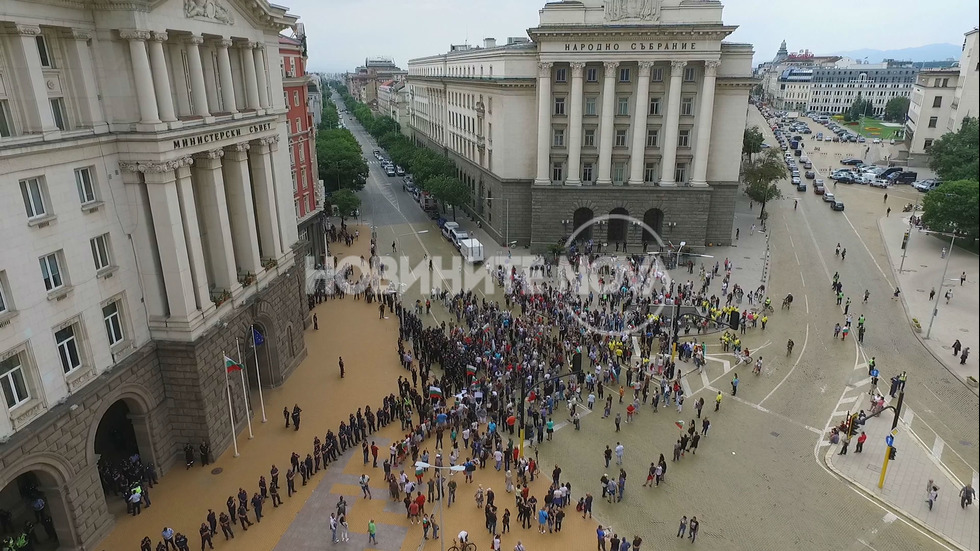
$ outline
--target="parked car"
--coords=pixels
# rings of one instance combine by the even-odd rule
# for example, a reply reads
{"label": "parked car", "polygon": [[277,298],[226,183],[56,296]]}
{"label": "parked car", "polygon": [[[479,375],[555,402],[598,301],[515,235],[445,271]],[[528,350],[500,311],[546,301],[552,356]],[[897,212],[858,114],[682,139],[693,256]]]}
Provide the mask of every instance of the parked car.
{"label": "parked car", "polygon": [[803,191],[804,193],[807,189],[807,185],[805,182],[801,182],[796,186],[798,191]]}
{"label": "parked car", "polygon": [[888,178],[894,184],[911,184],[916,181],[917,177],[917,172],[911,171],[902,171],[902,172],[890,175]]}
{"label": "parked car", "polygon": [[793,176],[791,179],[791,183],[794,185],[798,185],[801,183],[801,179],[797,176]]}
{"label": "parked car", "polygon": [[885,169],[878,174],[879,178],[886,178],[894,173],[899,173],[903,171],[902,167],[893,166]]}
{"label": "parked car", "polygon": [[806,179],[813,179],[815,178],[815,174],[813,171],[809,170],[804,173]]}
{"label": "parked car", "polygon": [[844,211],[845,207],[843,202],[838,201],[834,201],[831,205],[831,209],[835,211]]}
{"label": "parked car", "polygon": [[824,186],[824,180],[818,178],[813,181],[814,185],[819,186]]}
{"label": "parked car", "polygon": [[403,176],[406,174],[405,173],[404,169],[400,166],[396,166],[395,169],[397,175],[399,176]]}
{"label": "parked car", "polygon": [[882,140],[881,139],[876,137],[872,139],[872,143],[875,144],[881,144],[882,142]]}
{"label": "parked car", "polygon": [[887,179],[882,178],[878,178],[871,182],[870,186],[878,188],[886,188],[891,185],[891,181]]}
{"label": "parked car", "polygon": [[925,193],[929,192],[937,187],[942,184],[942,181],[934,179],[928,179],[918,182],[914,183],[912,187],[920,192]]}
{"label": "parked car", "polygon": [[824,186],[819,186],[815,185],[813,188],[813,193],[818,195],[822,195],[826,192]]}
{"label": "parked car", "polygon": [[844,165],[853,165],[851,166],[857,165],[862,163],[862,159],[852,158],[854,157],[850,158],[846,158],[841,160],[840,163]]}
{"label": "parked car", "polygon": [[836,201],[836,198],[833,193],[825,192],[823,195],[822,199],[824,202],[828,202],[828,203]]}

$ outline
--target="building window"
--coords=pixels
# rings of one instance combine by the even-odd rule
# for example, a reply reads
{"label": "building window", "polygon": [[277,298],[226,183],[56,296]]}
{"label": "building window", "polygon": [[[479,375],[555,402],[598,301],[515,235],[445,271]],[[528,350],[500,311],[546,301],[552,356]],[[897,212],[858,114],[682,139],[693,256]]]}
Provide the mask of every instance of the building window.
{"label": "building window", "polygon": [[659,129],[647,129],[646,140],[646,148],[654,148],[658,147],[659,133]]}
{"label": "building window", "polygon": [[301,163],[305,162],[306,157],[305,152],[306,151],[305,142],[301,142],[299,145],[299,159]]}
{"label": "building window", "polygon": [[936,128],[938,123],[938,117],[934,116],[930,118],[928,124],[929,129],[930,128]]}
{"label": "building window", "polygon": [[623,162],[615,162],[613,168],[613,182],[622,184],[626,179],[626,164]]}
{"label": "building window", "polygon": [[630,82],[630,68],[626,67],[622,67],[619,71],[619,82],[626,83]]}
{"label": "building window", "polygon": [[686,116],[692,116],[694,107],[694,98],[689,96],[681,98],[681,115]]}
{"label": "building window", "polygon": [[564,137],[565,133],[563,128],[555,128],[553,131],[553,147],[564,147]]}
{"label": "building window", "polygon": [[68,119],[65,107],[64,100],[61,98],[52,98],[50,102],[54,118],[55,125],[62,131],[68,131]]}
{"label": "building window", "polygon": [[596,112],[597,98],[593,96],[585,97],[584,115],[589,116],[595,116]]}
{"label": "building window", "polygon": [[567,82],[566,77],[566,68],[557,68],[555,71],[555,82],[562,83]]}
{"label": "building window", "polygon": [[583,146],[588,147],[595,147],[595,138],[596,130],[590,128],[584,130],[583,139]]}
{"label": "building window", "polygon": [[685,67],[683,75],[683,82],[695,82],[697,74],[696,67],[690,66]]}
{"label": "building window", "polygon": [[5,288],[5,273],[2,271],[0,271],[0,315],[2,315],[9,312],[12,308],[11,304],[8,300]]}
{"label": "building window", "polygon": [[932,139],[925,139],[924,141],[923,148],[926,150],[930,149],[932,145],[934,140]]}
{"label": "building window", "polygon": [[617,115],[622,116],[629,116],[629,96],[622,96],[618,98],[617,105]]}
{"label": "building window", "polygon": [[[298,198],[294,200],[294,209],[296,218],[300,218],[300,203]],[[295,172],[294,174],[294,182],[295,180]]]}
{"label": "building window", "polygon": [[663,82],[663,67],[651,67],[651,82]]}
{"label": "building window", "polygon": [[46,290],[50,292],[64,286],[64,281],[59,261],[59,254],[56,252],[39,258],[39,262],[43,280]]}
{"label": "building window", "polygon": [[20,185],[28,219],[38,218],[47,215],[45,200],[45,191],[43,183],[40,178],[32,178],[20,181]]}
{"label": "building window", "polygon": [[650,100],[649,111],[649,115],[659,116],[661,112],[661,97],[651,97]]}
{"label": "building window", "polygon": [[691,130],[687,129],[680,129],[678,135],[678,142],[677,147],[689,147],[690,135]]}
{"label": "building window", "polygon": [[104,306],[102,310],[103,314],[106,331],[110,347],[116,345],[124,340],[124,334],[122,322],[120,301],[116,300]]}
{"label": "building window", "polygon": [[686,163],[677,163],[675,170],[675,182],[681,183],[686,181],[687,167]]}
{"label": "building window", "polygon": [[617,147],[627,147],[627,129],[615,129],[615,138],[614,145]]}
{"label": "building window", "polygon": [[650,183],[654,182],[656,178],[657,168],[656,163],[646,163],[644,169],[644,182]]}
{"label": "building window", "polygon": [[76,325],[72,324],[56,332],[55,337],[60,358],[64,373],[67,374],[82,366],[79,350],[78,343],[76,337]]}
{"label": "building window", "polygon": [[554,115],[565,115],[565,97],[559,97],[554,99]]}
{"label": "building window", "polygon": [[21,354],[18,353],[0,362],[0,387],[2,389],[8,409],[12,409],[30,399],[26,378],[21,358]]}
{"label": "building window", "polygon": [[593,163],[587,162],[583,164],[582,175],[582,182],[593,182]]}
{"label": "building window", "polygon": [[596,67],[589,67],[585,69],[585,78],[587,82],[598,82],[598,71]]}
{"label": "building window", "polygon": [[299,94],[299,92],[294,90],[293,97],[293,103],[295,107],[299,107],[300,103]]}
{"label": "building window", "polygon": [[44,35],[37,35],[35,38],[40,59],[41,65],[44,68],[54,68],[53,59]]}
{"label": "building window", "polygon": [[100,271],[111,266],[111,260],[109,244],[109,234],[102,234],[90,240],[90,244],[96,271]]}
{"label": "building window", "polygon": [[97,201],[97,196],[95,190],[95,185],[92,178],[91,169],[87,167],[74,170],[78,193],[81,205],[85,205]]}
{"label": "building window", "polygon": [[7,137],[11,137],[13,134],[13,127],[11,123],[11,117],[9,111],[9,107],[6,100],[0,100],[0,138]]}
{"label": "building window", "polygon": [[554,162],[553,167],[552,180],[558,182],[563,181],[563,164],[560,162]]}

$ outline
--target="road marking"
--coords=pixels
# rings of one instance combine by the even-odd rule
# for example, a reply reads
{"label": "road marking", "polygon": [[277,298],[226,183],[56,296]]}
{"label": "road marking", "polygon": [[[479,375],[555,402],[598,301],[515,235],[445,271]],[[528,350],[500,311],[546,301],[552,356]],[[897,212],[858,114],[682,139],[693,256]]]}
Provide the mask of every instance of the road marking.
{"label": "road marking", "polygon": [[682,377],[680,382],[683,393],[683,395],[689,397],[693,395],[691,387],[686,377]]}
{"label": "road marking", "polygon": [[856,370],[863,368],[868,368],[867,363],[863,362],[855,364],[855,365],[853,369]]}
{"label": "road marking", "polygon": [[896,519],[897,521],[899,517],[890,512],[888,512],[882,519],[886,524],[890,524],[893,523]]}
{"label": "road marking", "polygon": [[805,305],[805,309],[807,314],[809,314],[809,310],[808,297],[807,295],[804,295]]}
{"label": "road marking", "polygon": [[926,385],[922,383],[922,387],[929,391],[939,402],[943,402],[943,400],[931,389]]}
{"label": "road marking", "polygon": [[807,324],[805,330],[805,335],[803,344],[798,356],[792,367],[784,377],[759,403],[760,406],[764,402],[776,392],[780,387],[792,374],[801,361],[807,345],[809,332],[809,324]]}
{"label": "road marking", "polygon": [[858,539],[857,542],[863,545],[867,548],[872,550],[873,551],[878,551],[878,550],[865,541],[861,539]]}
{"label": "road marking", "polygon": [[838,405],[851,404],[853,404],[857,402],[860,398],[860,396],[852,396],[850,397],[843,397],[838,403]]}
{"label": "road marking", "polygon": [[890,281],[884,270],[881,267],[863,239],[860,234],[853,225],[845,213],[841,213],[852,229],[862,245],[868,253],[874,263],[879,270],[885,280],[892,286]]}
{"label": "road marking", "polygon": [[794,249],[794,255],[799,266],[801,263],[798,255]]}
{"label": "road marking", "polygon": [[802,285],[805,289],[806,285],[805,281],[802,270],[800,273],[800,274]]}
{"label": "road marking", "polygon": [[[744,405],[746,405],[761,412],[769,414],[809,431],[819,435],[823,433],[818,429],[798,421],[787,416],[768,409],[758,404],[753,403],[736,396],[730,396],[731,399]],[[717,392],[717,388],[709,387],[713,391]]]}
{"label": "road marking", "polygon": [[870,383],[871,381],[871,377],[867,377],[855,383],[854,384],[855,387],[861,387],[866,385]]}
{"label": "road marking", "polygon": [[941,439],[937,434],[932,449],[932,453],[937,459],[941,459],[945,444],[942,438]]}
{"label": "road marking", "polygon": [[850,413],[850,411],[843,411],[837,410],[833,412],[832,417],[843,416],[848,416]]}

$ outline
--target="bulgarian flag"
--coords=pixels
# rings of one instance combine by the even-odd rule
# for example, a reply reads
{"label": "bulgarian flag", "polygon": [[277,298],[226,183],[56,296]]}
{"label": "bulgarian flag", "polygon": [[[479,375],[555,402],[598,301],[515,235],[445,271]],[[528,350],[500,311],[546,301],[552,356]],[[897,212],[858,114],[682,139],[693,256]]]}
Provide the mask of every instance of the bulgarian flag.
{"label": "bulgarian flag", "polygon": [[224,356],[225,365],[227,373],[232,373],[237,371],[241,371],[243,369],[242,365],[236,362],[227,356]]}
{"label": "bulgarian flag", "polygon": [[469,376],[475,376],[477,370],[475,366],[467,364],[466,369],[466,374]]}
{"label": "bulgarian flag", "polygon": [[430,399],[437,400],[441,400],[443,397],[443,393],[442,389],[437,386],[433,385],[429,388]]}

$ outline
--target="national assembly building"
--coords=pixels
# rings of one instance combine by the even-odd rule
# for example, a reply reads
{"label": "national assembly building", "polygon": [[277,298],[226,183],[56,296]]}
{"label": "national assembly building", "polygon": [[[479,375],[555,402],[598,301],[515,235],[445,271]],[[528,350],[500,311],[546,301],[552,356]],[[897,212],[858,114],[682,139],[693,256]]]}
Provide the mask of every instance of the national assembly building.
{"label": "national assembly building", "polygon": [[656,236],[627,218],[641,220],[666,242],[685,242],[694,247],[730,244],[749,92],[752,87],[752,45],[723,42],[737,27],[723,24],[721,3],[709,0],[572,0],[547,3],[540,11],[540,25],[528,30],[529,38],[485,39],[482,47],[453,45],[448,53],[410,60],[407,79],[410,94],[409,133],[417,143],[449,154],[472,193],[471,212],[499,243],[518,243],[539,252],[588,226],[575,237],[612,245],[626,243],[635,251],[644,243],[652,246]]}

